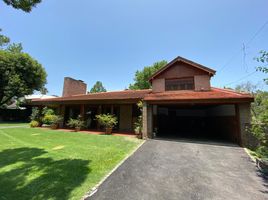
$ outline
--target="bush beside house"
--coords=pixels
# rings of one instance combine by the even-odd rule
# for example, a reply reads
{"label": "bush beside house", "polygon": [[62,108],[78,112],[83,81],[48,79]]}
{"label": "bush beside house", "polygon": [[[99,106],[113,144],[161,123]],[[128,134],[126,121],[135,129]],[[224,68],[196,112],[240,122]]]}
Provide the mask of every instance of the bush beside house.
{"label": "bush beside house", "polygon": [[77,119],[70,118],[67,123],[68,126],[75,129],[75,131],[79,131],[83,128],[85,127],[85,121],[81,119],[83,118],[79,115]]}
{"label": "bush beside house", "polygon": [[105,128],[105,133],[107,134],[111,134],[112,132],[112,130],[117,123],[118,123],[117,118],[116,116],[109,114],[99,114],[101,115],[96,115],[96,119],[99,123],[99,124]]}
{"label": "bush beside house", "polygon": [[32,113],[30,117],[31,121],[30,123],[30,127],[41,127],[43,124],[48,125],[53,129],[55,129],[59,127],[59,123],[62,122],[63,118],[61,116],[57,115],[56,115],[54,110],[46,107],[42,109],[40,109],[36,107],[35,106],[32,110]]}
{"label": "bush beside house", "polygon": [[248,129],[248,137],[249,139],[247,144],[246,144],[248,149],[249,147],[251,153],[256,159],[257,166],[264,172],[268,172],[268,92],[262,91],[257,91],[255,94],[255,99],[254,104],[253,102],[251,106],[252,110],[252,122],[249,128]]}
{"label": "bush beside house", "polygon": [[137,105],[139,109],[141,114],[138,116],[137,120],[134,124],[134,129],[135,133],[137,136],[137,138],[141,139],[142,137],[142,131],[143,125],[142,127],[143,122],[142,113],[143,106],[143,102],[141,101],[137,103]]}

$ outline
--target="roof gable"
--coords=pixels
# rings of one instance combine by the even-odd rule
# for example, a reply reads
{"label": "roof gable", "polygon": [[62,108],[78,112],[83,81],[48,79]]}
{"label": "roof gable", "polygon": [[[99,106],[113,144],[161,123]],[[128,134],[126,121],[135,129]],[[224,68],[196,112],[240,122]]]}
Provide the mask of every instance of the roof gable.
{"label": "roof gable", "polygon": [[198,69],[207,73],[211,76],[212,76],[217,72],[214,70],[209,68],[194,62],[182,57],[179,56],[175,58],[175,59],[170,62],[165,66],[153,74],[149,79],[149,81],[151,81],[158,76],[163,73],[167,70],[174,66],[175,63],[180,62],[187,64],[192,67]]}

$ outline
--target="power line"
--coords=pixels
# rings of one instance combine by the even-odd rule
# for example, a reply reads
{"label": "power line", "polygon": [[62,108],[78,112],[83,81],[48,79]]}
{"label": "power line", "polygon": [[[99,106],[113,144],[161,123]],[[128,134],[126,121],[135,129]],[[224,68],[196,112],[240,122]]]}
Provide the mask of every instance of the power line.
{"label": "power line", "polygon": [[258,72],[256,71],[254,71],[250,73],[245,76],[244,76],[237,80],[229,83],[225,84],[225,86],[231,85],[245,79],[245,78],[249,78],[248,77],[253,75]]}
{"label": "power line", "polygon": [[246,44],[247,45],[242,46],[244,47],[238,50],[240,51],[238,51],[234,54],[233,55],[218,71],[219,72],[220,72],[228,66],[240,53],[240,52],[245,50],[246,46],[248,46],[260,33],[265,27],[268,23],[268,19],[255,33],[251,38]]}

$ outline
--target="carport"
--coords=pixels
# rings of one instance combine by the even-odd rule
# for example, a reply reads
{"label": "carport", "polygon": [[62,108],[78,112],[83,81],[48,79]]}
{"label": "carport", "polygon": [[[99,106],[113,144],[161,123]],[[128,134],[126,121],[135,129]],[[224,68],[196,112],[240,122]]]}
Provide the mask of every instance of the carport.
{"label": "carport", "polygon": [[159,138],[186,138],[208,140],[212,140],[227,141],[232,142],[239,143],[240,139],[239,128],[239,121],[237,115],[237,110],[235,104],[214,104],[210,105],[194,104],[182,104],[184,105],[176,104],[161,104],[159,105],[153,105],[153,124],[154,136]]}
{"label": "carport", "polygon": [[206,140],[223,141],[233,142],[242,146],[247,142],[247,137],[246,128],[249,124],[250,120],[250,104],[253,100],[253,97],[248,94],[240,93],[230,90],[215,88],[211,88],[211,90],[205,91],[193,91],[188,90],[176,91],[168,91],[148,94],[144,99],[143,112],[143,138],[185,138]]}

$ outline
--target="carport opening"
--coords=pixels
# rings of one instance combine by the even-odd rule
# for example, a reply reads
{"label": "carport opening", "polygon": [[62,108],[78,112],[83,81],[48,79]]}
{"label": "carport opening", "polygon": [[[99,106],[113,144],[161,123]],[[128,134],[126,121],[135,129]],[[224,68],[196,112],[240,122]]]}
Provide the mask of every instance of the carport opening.
{"label": "carport opening", "polygon": [[226,141],[230,142],[239,143],[239,138],[238,121],[236,115],[235,105],[191,105],[186,106],[178,105],[161,105],[154,108],[154,130],[156,137],[161,138],[184,138],[208,140],[219,141]]}

